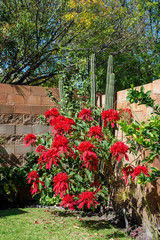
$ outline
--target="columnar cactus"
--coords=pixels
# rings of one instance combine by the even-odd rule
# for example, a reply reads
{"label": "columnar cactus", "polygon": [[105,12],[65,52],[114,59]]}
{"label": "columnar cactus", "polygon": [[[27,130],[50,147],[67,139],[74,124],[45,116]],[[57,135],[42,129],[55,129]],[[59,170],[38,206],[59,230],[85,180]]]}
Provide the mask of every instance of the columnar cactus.
{"label": "columnar cactus", "polygon": [[95,67],[95,54],[93,54],[91,55],[90,66],[91,66],[90,69],[91,87],[91,104],[92,106],[96,106],[96,82]]}
{"label": "columnar cactus", "polygon": [[64,87],[62,79],[60,77],[59,82],[59,92],[61,104],[61,107],[64,107]]}
{"label": "columnar cactus", "polygon": [[114,96],[114,88],[115,78],[115,74],[113,72],[113,57],[111,54],[108,59],[108,65],[107,70],[106,83],[105,100],[105,105],[104,109],[107,110],[107,109],[111,109],[113,108]]}

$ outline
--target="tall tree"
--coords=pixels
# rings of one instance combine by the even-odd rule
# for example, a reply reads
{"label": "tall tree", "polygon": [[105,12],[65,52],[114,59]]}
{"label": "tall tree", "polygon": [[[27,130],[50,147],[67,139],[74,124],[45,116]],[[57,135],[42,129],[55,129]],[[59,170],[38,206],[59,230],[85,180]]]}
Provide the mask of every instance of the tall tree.
{"label": "tall tree", "polygon": [[70,55],[69,52],[76,52],[84,58],[94,52],[98,54],[105,51],[114,55],[124,52],[135,44],[143,32],[145,23],[143,12],[136,8],[137,0],[128,7],[122,0],[56,0],[12,0],[8,1],[4,0],[0,0],[0,56],[1,78],[1,82],[5,83],[24,84],[39,84],[44,83],[58,74],[61,70],[60,58],[63,66],[66,61],[62,56]]}

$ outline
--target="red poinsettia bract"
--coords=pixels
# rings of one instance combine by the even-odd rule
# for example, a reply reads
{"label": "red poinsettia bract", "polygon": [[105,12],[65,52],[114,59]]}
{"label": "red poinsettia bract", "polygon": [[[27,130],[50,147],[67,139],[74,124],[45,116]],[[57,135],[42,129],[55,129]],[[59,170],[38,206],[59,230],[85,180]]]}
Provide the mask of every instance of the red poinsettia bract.
{"label": "red poinsettia bract", "polygon": [[36,136],[33,134],[31,133],[29,134],[25,137],[24,138],[24,143],[26,147],[30,146],[32,143],[35,148]]}
{"label": "red poinsettia bract", "polygon": [[119,121],[120,117],[119,116],[118,111],[117,111],[114,109],[108,109],[110,110],[102,111],[101,115],[104,122],[104,127],[108,127],[107,126],[109,122],[111,126],[113,129],[117,121]]}
{"label": "red poinsettia bract", "polygon": [[38,164],[40,165],[40,170],[43,164],[44,166],[46,163],[46,169],[50,169],[52,165],[53,164],[57,166],[57,163],[59,163],[59,152],[53,148],[48,149],[46,152],[44,152],[42,153],[38,160]]}
{"label": "red poinsettia bract", "polygon": [[96,154],[92,149],[96,147],[91,143],[89,141],[85,141],[81,143],[78,148],[79,152],[82,153],[80,158],[83,159],[83,163],[82,166],[86,165],[86,168],[90,169],[92,172],[93,168],[96,172],[97,171],[98,161],[97,155]]}
{"label": "red poinsettia bract", "polygon": [[144,166],[137,165],[139,166],[135,167],[134,171],[133,172],[132,174],[131,172],[132,180],[135,181],[135,178],[141,174],[142,173],[148,177],[150,177],[149,172],[148,174],[148,169]]}
{"label": "red poinsettia bract", "polygon": [[84,191],[86,192],[82,192],[78,197],[79,197],[79,200],[76,202],[79,203],[78,208],[83,208],[83,207],[86,203],[88,210],[92,205],[95,209],[95,204],[99,204],[98,205],[100,204],[94,199],[96,198],[93,193],[94,192]]}
{"label": "red poinsettia bract", "polygon": [[127,121],[130,125],[131,121],[132,123],[133,117],[131,109],[127,108],[125,109],[123,109],[119,111],[119,115],[122,120]]}
{"label": "red poinsettia bract", "polygon": [[33,181],[37,181],[39,178],[39,174],[38,176],[37,171],[33,171],[29,173],[27,179],[25,179],[29,181],[27,181],[28,183],[29,184]]}
{"label": "red poinsettia bract", "polygon": [[60,197],[63,198],[63,194],[65,194],[67,189],[69,190],[68,179],[68,177],[66,173],[62,173],[62,172],[58,174],[53,178],[54,186],[53,191],[55,192],[55,196],[59,194],[60,192]]}
{"label": "red poinsettia bract", "polygon": [[133,167],[129,166],[128,166],[122,169],[123,174],[122,177],[122,179],[126,180],[125,181],[126,186],[128,183],[128,176],[134,172],[134,171]]}
{"label": "red poinsettia bract", "polygon": [[75,123],[73,119],[67,118],[63,116],[60,115],[56,118],[54,118],[50,120],[50,126],[53,127],[53,132],[56,136],[56,134],[60,134],[63,135],[64,133],[68,133],[70,134],[72,129],[72,125],[75,125]]}
{"label": "red poinsettia bract", "polygon": [[133,118],[132,112],[131,109],[127,108],[125,109],[123,109],[119,111],[119,114],[120,116],[124,114],[127,114],[129,118]]}
{"label": "red poinsettia bract", "polygon": [[44,151],[48,151],[47,150],[43,145],[38,145],[37,149],[36,150],[37,153],[43,153]]}
{"label": "red poinsettia bract", "polygon": [[69,140],[65,137],[60,135],[56,135],[52,144],[52,148],[56,149],[57,152],[63,153],[67,153],[69,150]]}
{"label": "red poinsettia bract", "polygon": [[97,181],[95,179],[95,181],[91,183],[91,187],[96,187],[97,188],[94,192],[94,194],[97,194],[98,191],[101,191],[102,184],[101,184]]}
{"label": "red poinsettia bract", "polygon": [[61,204],[60,203],[60,207],[63,206],[64,206],[64,208],[68,207],[70,210],[74,210],[75,209],[74,206],[76,203],[74,200],[74,195],[72,196],[68,194],[65,196],[64,197]]}
{"label": "red poinsettia bract", "polygon": [[40,192],[38,188],[39,184],[39,183],[43,185],[41,186],[44,186],[44,182],[40,181],[39,178],[39,174],[38,176],[37,171],[33,171],[29,173],[27,179],[25,180],[28,180],[28,184],[31,184],[29,183],[33,182],[31,187],[31,191],[30,189],[32,195],[38,192]]}
{"label": "red poinsettia bract", "polygon": [[55,108],[53,108],[45,112],[45,118],[47,119],[55,117],[58,117],[59,115],[59,113],[57,109]]}
{"label": "red poinsettia bract", "polygon": [[42,166],[42,165],[46,164],[46,169],[50,169],[52,165],[53,164],[57,166],[57,163],[59,163],[61,159],[61,154],[66,154],[66,156],[70,156],[74,158],[75,158],[75,155],[72,149],[70,149],[69,145],[69,141],[66,137],[58,135],[56,135],[53,141],[51,148],[47,150],[41,152],[41,155],[39,159],[38,158],[38,163],[40,166],[40,170]]}
{"label": "red poinsettia bract", "polygon": [[94,119],[91,117],[91,110],[87,109],[82,109],[78,116],[78,118],[80,118],[85,121],[89,121]]}
{"label": "red poinsettia bract", "polygon": [[91,183],[91,187],[97,186],[98,187],[102,184],[98,183],[100,182],[98,181],[95,180],[95,181]]}
{"label": "red poinsettia bract", "polygon": [[123,159],[124,157],[127,161],[129,160],[128,157],[127,152],[129,148],[127,148],[129,147],[122,142],[120,141],[115,143],[111,146],[110,151],[116,159],[119,163],[120,162],[123,155]]}
{"label": "red poinsettia bract", "polygon": [[88,141],[84,141],[83,143],[82,141],[78,147],[79,152],[82,153],[86,151],[92,151],[93,148],[96,148],[92,143]]}
{"label": "red poinsettia bract", "polygon": [[102,140],[103,136],[104,136],[102,132],[102,128],[99,126],[94,126],[90,128],[89,132],[88,136],[89,134],[89,137],[99,138],[98,139]]}
{"label": "red poinsettia bract", "polygon": [[88,151],[85,151],[82,156],[81,158],[83,158],[83,162],[82,166],[86,165],[85,166],[86,168],[91,170],[92,172],[93,168],[95,172],[96,170],[97,172],[98,160],[96,153]]}
{"label": "red poinsettia bract", "polygon": [[38,191],[39,193],[42,192],[38,189],[39,183],[43,186],[44,186],[44,182],[37,180],[39,181],[33,182],[33,185],[31,186],[31,190],[30,190],[32,195],[37,193]]}

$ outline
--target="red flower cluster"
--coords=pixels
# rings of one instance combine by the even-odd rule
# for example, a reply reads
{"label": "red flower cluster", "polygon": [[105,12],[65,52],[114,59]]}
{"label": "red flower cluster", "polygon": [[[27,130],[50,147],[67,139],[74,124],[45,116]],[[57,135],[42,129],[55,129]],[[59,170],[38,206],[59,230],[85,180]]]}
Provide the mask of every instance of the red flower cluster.
{"label": "red flower cluster", "polygon": [[122,142],[120,141],[115,143],[114,142],[113,146],[111,146],[110,150],[114,157],[116,157],[116,159],[119,163],[121,160],[122,155],[127,161],[129,160],[128,157],[128,155],[126,154],[129,148],[127,148],[129,147]]}
{"label": "red flower cluster", "polygon": [[62,153],[67,153],[69,149],[69,144],[68,146],[69,141],[66,137],[58,135],[56,135],[52,144],[52,148],[55,148],[56,151]]}
{"label": "red flower cluster", "polygon": [[39,178],[39,174],[38,176],[37,171],[33,171],[29,173],[27,179],[25,180],[28,180],[28,184],[30,184],[32,181],[33,183],[31,187],[31,193],[32,195],[38,192],[40,192],[38,189],[38,187],[39,183],[43,185],[41,186],[44,186],[44,182],[40,181]]}
{"label": "red flower cluster", "polygon": [[43,151],[47,151],[47,149],[42,145],[38,145],[37,150],[36,148],[36,152],[41,153],[45,152]]}
{"label": "red flower cluster", "polygon": [[58,135],[56,135],[52,144],[51,148],[47,150],[47,149],[42,150],[40,149],[44,146],[40,147],[39,153],[40,152],[40,150],[42,154],[38,160],[38,164],[40,164],[40,170],[42,166],[42,165],[46,164],[46,169],[50,169],[52,165],[53,164],[57,166],[57,162],[58,164],[61,158],[60,154],[67,154],[67,156],[70,155],[74,157],[74,153],[72,149],[69,148],[69,141],[66,137]]}
{"label": "red flower cluster", "polygon": [[27,179],[25,180],[28,180],[28,184],[29,184],[33,181],[37,181],[39,178],[39,174],[38,176],[37,171],[33,171],[29,173]]}
{"label": "red flower cluster", "polygon": [[42,165],[46,164],[46,169],[50,169],[52,165],[53,164],[57,166],[57,164],[59,161],[59,152],[58,152],[53,148],[51,148],[46,151],[48,152],[43,152],[39,159],[38,158],[38,163],[40,166],[39,170],[40,168],[41,170]]}
{"label": "red flower cluster", "polygon": [[64,208],[68,207],[70,210],[74,210],[75,209],[74,206],[76,203],[76,201],[75,203],[73,197],[74,199],[74,195],[72,196],[68,194],[65,196],[64,197],[61,204],[60,203],[60,207],[64,205]]}
{"label": "red flower cluster", "polygon": [[98,159],[96,153],[91,150],[96,147],[91,143],[88,141],[84,142],[83,142],[79,145],[78,149],[80,153],[82,153],[80,158],[83,159],[83,163],[82,166],[86,165],[86,168],[90,169],[92,172],[93,168],[96,172],[97,171],[98,161]]}
{"label": "red flower cluster", "polygon": [[92,136],[95,138],[97,138],[100,139],[101,141],[104,136],[102,132],[102,128],[99,126],[94,126],[90,128],[89,133],[89,137],[93,137]]}
{"label": "red flower cluster", "polygon": [[133,117],[131,109],[125,108],[127,109],[123,109],[119,111],[119,116],[123,119],[129,123],[133,120]]}
{"label": "red flower cluster", "polygon": [[97,181],[95,179],[95,181],[91,183],[91,187],[96,187],[97,188],[95,192],[93,193],[96,194],[99,190],[100,192],[100,190],[102,186],[102,184],[101,184]]}
{"label": "red flower cluster", "polygon": [[55,108],[53,108],[45,112],[45,118],[49,119],[50,118],[58,117],[59,115],[59,113],[57,109]]}
{"label": "red flower cluster", "polygon": [[69,190],[69,186],[67,180],[68,182],[68,177],[66,173],[62,173],[62,172],[58,174],[53,178],[54,186],[53,191],[55,191],[55,196],[59,194],[60,192],[60,197],[63,198],[63,194],[65,194],[67,189]]}
{"label": "red flower cluster", "polygon": [[91,187],[97,186],[98,188],[101,184],[97,181],[95,179],[95,181],[91,183]]}
{"label": "red flower cluster", "polygon": [[125,179],[125,183],[127,186],[128,182],[128,176],[134,172],[134,169],[130,166],[123,168],[122,171],[123,172],[122,179]]}
{"label": "red flower cluster", "polygon": [[59,134],[63,135],[64,133],[68,133],[70,134],[72,129],[72,125],[75,125],[75,123],[73,119],[67,118],[63,116],[60,115],[56,118],[54,118],[50,120],[50,126],[53,127],[53,131],[55,134]]}
{"label": "red flower cluster", "polygon": [[137,177],[142,173],[148,177],[150,177],[149,172],[148,174],[148,169],[144,166],[139,166],[138,164],[137,168],[136,166],[134,170],[131,166],[126,167],[122,169],[123,173],[123,174],[122,178],[125,179],[125,184],[129,183],[128,182],[128,176],[130,175],[132,177],[132,181],[135,181],[136,176]]}
{"label": "red flower cluster", "polygon": [[131,109],[127,108],[125,109],[121,109],[123,110],[119,111],[119,114],[123,114],[124,112],[128,114],[130,118],[134,118],[133,117]]}
{"label": "red flower cluster", "polygon": [[79,203],[78,209],[79,208],[83,208],[83,207],[86,203],[88,210],[91,206],[92,204],[94,208],[96,203],[97,204],[99,205],[99,203],[95,200],[95,196],[94,196],[93,192],[86,191],[84,192],[83,192],[77,197],[81,198],[76,202]]}
{"label": "red flower cluster", "polygon": [[88,141],[84,141],[83,143],[82,141],[78,147],[79,152],[82,152],[80,153],[87,151],[92,151],[93,147],[94,149],[95,147],[92,143]]}
{"label": "red flower cluster", "polygon": [[32,143],[35,148],[36,136],[33,134],[31,133],[29,134],[25,137],[24,138],[24,143],[26,147],[30,146]]}
{"label": "red flower cluster", "polygon": [[150,177],[149,172],[148,174],[148,169],[144,166],[139,166],[138,164],[137,168],[136,166],[134,170],[132,174],[131,172],[132,180],[134,181],[136,177],[140,175],[142,173],[147,176]]}
{"label": "red flower cluster", "polygon": [[104,122],[104,127],[107,127],[107,124],[110,123],[112,128],[114,128],[115,125],[118,120],[119,122],[120,117],[119,116],[118,111],[117,111],[113,109],[108,109],[110,110],[102,111],[101,115]]}
{"label": "red flower cluster", "polygon": [[33,185],[31,187],[31,191],[30,189],[31,195],[38,193],[36,192],[39,192],[38,187],[38,183],[40,182],[36,181],[38,182],[33,182]]}
{"label": "red flower cluster", "polygon": [[87,121],[93,120],[91,116],[91,111],[88,109],[82,109],[80,113],[79,114],[78,118],[81,118],[82,120]]}

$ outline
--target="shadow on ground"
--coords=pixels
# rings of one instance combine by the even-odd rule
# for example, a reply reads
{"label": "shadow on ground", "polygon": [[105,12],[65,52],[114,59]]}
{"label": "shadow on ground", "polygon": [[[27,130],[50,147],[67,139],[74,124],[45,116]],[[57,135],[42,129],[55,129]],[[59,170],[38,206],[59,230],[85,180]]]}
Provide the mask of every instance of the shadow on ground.
{"label": "shadow on ground", "polygon": [[[52,215],[59,217],[57,216],[66,217],[75,217],[79,219],[80,219],[80,226],[84,228],[90,229],[98,231],[104,229],[113,229],[113,226],[117,227],[114,222],[113,220],[101,219],[98,217],[93,215],[91,216],[86,216],[82,217],[83,214],[80,214],[80,212],[76,212],[62,211],[50,211],[50,214],[54,214]],[[121,230],[115,229],[115,232],[111,235],[109,234],[105,235],[105,239],[115,238],[119,239],[121,238],[125,238],[126,236],[126,234]]]}
{"label": "shadow on ground", "polygon": [[28,213],[26,211],[21,209],[15,208],[11,209],[3,210],[0,210],[0,218],[1,218],[14,215],[23,214]]}

